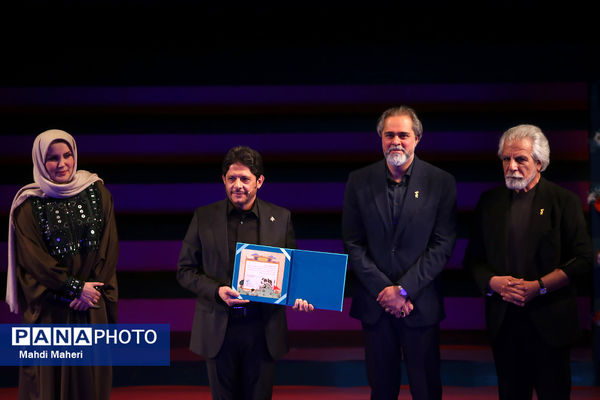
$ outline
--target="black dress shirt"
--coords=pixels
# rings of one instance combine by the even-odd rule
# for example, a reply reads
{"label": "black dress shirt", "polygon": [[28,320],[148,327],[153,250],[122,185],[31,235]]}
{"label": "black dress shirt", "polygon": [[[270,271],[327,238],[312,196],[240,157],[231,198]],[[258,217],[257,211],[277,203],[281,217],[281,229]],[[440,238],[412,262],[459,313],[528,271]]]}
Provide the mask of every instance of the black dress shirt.
{"label": "black dress shirt", "polygon": [[534,188],[526,192],[521,190],[520,192],[512,191],[511,202],[509,212],[507,239],[508,246],[507,269],[511,275],[517,278],[527,278],[528,271],[528,267],[532,264],[532,255],[528,254],[529,232],[533,201],[537,185]]}
{"label": "black dress shirt", "polygon": [[[251,209],[246,211],[237,209],[231,202],[228,202],[227,214],[227,231],[229,254],[229,271],[228,276],[232,279],[236,252],[236,243],[239,242],[254,244],[259,244],[259,212],[256,200]],[[258,318],[260,314],[260,309],[257,303],[250,302],[242,306],[237,306],[230,309],[231,315],[236,317],[243,316],[245,319]]]}
{"label": "black dress shirt", "polygon": [[236,247],[236,243],[239,242],[254,244],[259,243],[259,237],[258,222],[259,213],[256,200],[251,209],[246,211],[237,209],[231,202],[228,203],[227,216],[228,225],[227,229],[229,256],[230,275],[232,275],[235,258]]}
{"label": "black dress shirt", "polygon": [[403,176],[401,182],[396,182],[393,178],[387,164],[385,164],[388,188],[388,196],[392,218],[392,220],[394,227],[398,224],[402,209],[407,189],[408,184],[414,163],[412,161],[411,164]]}

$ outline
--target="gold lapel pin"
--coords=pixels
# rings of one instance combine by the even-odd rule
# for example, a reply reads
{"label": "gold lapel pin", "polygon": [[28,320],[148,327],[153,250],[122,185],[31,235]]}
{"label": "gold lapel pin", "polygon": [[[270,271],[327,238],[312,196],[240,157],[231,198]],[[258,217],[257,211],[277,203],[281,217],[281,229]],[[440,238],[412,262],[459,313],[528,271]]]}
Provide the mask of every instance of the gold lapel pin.
{"label": "gold lapel pin", "polygon": [[416,196],[414,197],[418,199],[419,197],[419,191],[415,191],[414,195]]}
{"label": "gold lapel pin", "polygon": [[270,218],[271,223],[272,222],[276,221],[275,220],[275,219],[272,215]]}
{"label": "gold lapel pin", "polygon": [[544,210],[542,207],[540,210],[540,215],[543,215],[544,211]]}

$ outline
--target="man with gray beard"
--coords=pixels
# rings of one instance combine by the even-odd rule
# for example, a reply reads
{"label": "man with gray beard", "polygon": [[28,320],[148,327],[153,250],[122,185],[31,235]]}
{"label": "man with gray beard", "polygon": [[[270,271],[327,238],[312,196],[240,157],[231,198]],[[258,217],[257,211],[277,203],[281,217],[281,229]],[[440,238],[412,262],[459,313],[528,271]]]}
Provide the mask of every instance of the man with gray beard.
{"label": "man with gray beard", "polygon": [[452,176],[415,156],[414,152],[423,135],[422,123],[411,108],[402,106],[386,110],[379,119],[377,126],[385,159],[351,173],[347,182],[343,212],[343,240],[349,259],[349,268],[355,279],[352,285],[353,299],[350,314],[361,321],[365,335],[365,358],[372,399],[398,399],[401,375],[400,360],[404,359],[412,397],[416,399],[441,399],[442,389],[440,374],[439,323],[445,316],[439,275],[452,253],[455,241],[456,209],[456,184]]}
{"label": "man with gray beard", "polygon": [[540,174],[549,166],[550,151],[547,139],[538,127],[531,125],[519,125],[506,131],[500,139],[498,153],[503,165],[505,185],[482,193],[477,206],[472,230],[463,265],[470,270],[479,288],[486,296],[486,319],[495,361],[500,399],[531,399],[534,388],[539,399],[570,399],[570,360],[569,347],[579,332],[579,327],[574,278],[590,272],[592,265],[592,251],[580,200],[576,195],[544,179]]}

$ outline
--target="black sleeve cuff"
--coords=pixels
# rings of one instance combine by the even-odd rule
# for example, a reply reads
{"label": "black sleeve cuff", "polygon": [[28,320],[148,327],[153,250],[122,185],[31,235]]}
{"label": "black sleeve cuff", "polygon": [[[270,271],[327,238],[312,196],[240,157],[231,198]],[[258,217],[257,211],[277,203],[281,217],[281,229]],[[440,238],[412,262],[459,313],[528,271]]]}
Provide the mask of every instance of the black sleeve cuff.
{"label": "black sleeve cuff", "polygon": [[77,279],[71,276],[67,277],[67,278],[60,291],[61,297],[71,300],[75,299],[75,298],[79,297],[84,287],[85,281]]}

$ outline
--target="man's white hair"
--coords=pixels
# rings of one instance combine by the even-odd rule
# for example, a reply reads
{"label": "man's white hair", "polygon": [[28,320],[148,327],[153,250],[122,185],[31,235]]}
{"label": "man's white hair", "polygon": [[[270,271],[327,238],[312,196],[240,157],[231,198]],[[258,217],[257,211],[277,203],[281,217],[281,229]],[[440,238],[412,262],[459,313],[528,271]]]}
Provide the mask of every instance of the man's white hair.
{"label": "man's white hair", "polygon": [[547,168],[550,162],[550,151],[549,142],[539,127],[533,125],[523,124],[511,128],[504,132],[499,141],[498,155],[501,159],[505,142],[511,142],[516,140],[527,139],[531,140],[532,144],[532,150],[531,155],[534,160],[541,163],[541,172]]}

